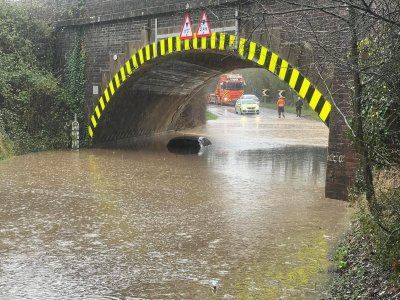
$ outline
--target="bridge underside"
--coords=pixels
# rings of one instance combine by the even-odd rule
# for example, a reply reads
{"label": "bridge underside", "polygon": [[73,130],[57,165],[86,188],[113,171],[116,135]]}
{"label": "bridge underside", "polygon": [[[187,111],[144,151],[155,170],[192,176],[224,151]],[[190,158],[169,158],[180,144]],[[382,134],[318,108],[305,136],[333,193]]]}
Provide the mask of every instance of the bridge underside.
{"label": "bridge underside", "polygon": [[[127,146],[137,137],[178,129],[186,110],[195,102],[203,103],[205,112],[205,95],[200,93],[208,80],[220,74],[240,68],[259,67],[255,62],[244,59],[232,51],[223,52],[219,51],[207,50],[208,51],[179,52],[148,61],[133,72],[114,93],[112,99],[102,109],[102,115],[98,114],[96,131],[91,142],[96,146],[109,147]],[[333,113],[334,126],[330,128],[330,135],[328,151],[329,155],[346,157],[345,161],[339,164],[335,162],[328,161],[326,187],[326,197],[340,199],[346,199],[349,187],[353,177],[356,161],[352,154],[350,147],[345,147],[340,142],[340,133],[345,132],[340,126],[338,114]],[[328,102],[314,89],[310,87],[307,93],[303,92],[303,97],[319,113],[320,119]],[[287,71],[288,76],[281,76],[282,70],[286,71],[281,64],[280,71],[271,66],[272,62],[267,69],[274,70],[275,75],[286,82],[301,95],[306,81],[293,80],[295,72]],[[304,82],[298,86],[297,82]]]}
{"label": "bridge underside", "polygon": [[[195,98],[200,96],[196,94],[205,84],[209,79],[219,74],[239,68],[254,67],[252,63],[229,53],[224,54],[206,52],[208,53],[177,53],[172,60],[170,55],[167,60],[161,58],[154,62],[150,62],[135,72],[115,94],[108,105],[107,110],[100,121],[97,128],[93,143],[99,145],[114,146],[130,138],[176,129],[177,123],[181,114],[185,109]],[[204,95],[200,97],[205,101]]]}

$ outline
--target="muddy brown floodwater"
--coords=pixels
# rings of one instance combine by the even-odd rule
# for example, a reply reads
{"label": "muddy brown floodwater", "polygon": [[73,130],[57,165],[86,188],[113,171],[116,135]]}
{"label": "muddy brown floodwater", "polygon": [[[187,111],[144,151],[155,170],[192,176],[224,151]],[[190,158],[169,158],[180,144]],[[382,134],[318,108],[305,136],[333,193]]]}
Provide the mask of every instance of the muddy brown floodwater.
{"label": "muddy brown floodwater", "polygon": [[[323,288],[328,278],[329,256],[331,248],[347,226],[349,209],[346,203],[324,198],[328,131],[322,123],[288,116],[285,120],[276,118],[275,112],[265,110],[258,116],[239,116],[234,114],[232,108],[209,108],[220,117],[191,132],[207,136],[214,143],[198,155],[179,155],[167,152],[166,146],[167,136],[161,136],[134,149],[118,150],[105,150],[57,151],[23,155],[0,163],[0,300],[29,299],[318,299],[324,296]],[[217,284],[217,292],[213,293],[212,284]]]}

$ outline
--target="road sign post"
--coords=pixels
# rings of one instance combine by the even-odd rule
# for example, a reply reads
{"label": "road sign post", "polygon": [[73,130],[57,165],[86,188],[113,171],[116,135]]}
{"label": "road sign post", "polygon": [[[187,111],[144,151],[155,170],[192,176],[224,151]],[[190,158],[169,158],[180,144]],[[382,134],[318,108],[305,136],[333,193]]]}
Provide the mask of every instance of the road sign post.
{"label": "road sign post", "polygon": [[270,89],[263,89],[262,92],[262,98],[263,102],[267,102],[267,98],[271,95],[269,95]]}

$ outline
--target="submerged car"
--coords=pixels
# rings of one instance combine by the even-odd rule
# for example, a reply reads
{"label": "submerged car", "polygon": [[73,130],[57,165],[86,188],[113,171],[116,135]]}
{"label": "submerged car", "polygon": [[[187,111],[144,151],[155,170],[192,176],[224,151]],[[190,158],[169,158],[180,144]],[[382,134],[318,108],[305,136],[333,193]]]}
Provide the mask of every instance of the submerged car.
{"label": "submerged car", "polygon": [[207,138],[202,136],[191,136],[183,135],[185,136],[181,136],[173,138],[168,142],[167,147],[169,151],[173,153],[184,154],[192,154],[199,153],[201,149],[207,146],[211,145],[211,141]]}
{"label": "submerged car", "polygon": [[241,98],[237,100],[235,106],[235,110],[236,114],[240,113],[241,114],[259,114],[259,106],[255,99],[241,99]]}

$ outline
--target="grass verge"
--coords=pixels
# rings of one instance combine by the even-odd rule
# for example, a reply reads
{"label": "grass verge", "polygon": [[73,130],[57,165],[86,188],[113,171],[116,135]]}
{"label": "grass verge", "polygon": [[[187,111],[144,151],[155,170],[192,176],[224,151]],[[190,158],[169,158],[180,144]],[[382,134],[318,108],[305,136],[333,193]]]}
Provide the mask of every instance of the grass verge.
{"label": "grass verge", "polygon": [[8,158],[13,155],[13,148],[12,144],[8,139],[4,137],[4,136],[0,131],[0,160],[2,160]]}
{"label": "grass verge", "polygon": [[209,120],[214,120],[218,119],[218,116],[208,111],[207,111],[206,115],[206,119]]}
{"label": "grass verge", "polygon": [[398,246],[392,244],[392,248],[396,246],[396,252],[388,246],[389,236],[380,229],[369,212],[365,203],[361,202],[355,215],[350,230],[346,235],[337,248],[335,259],[336,268],[329,294],[329,299],[400,299],[400,250]]}

